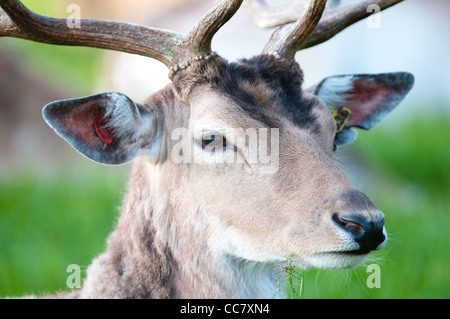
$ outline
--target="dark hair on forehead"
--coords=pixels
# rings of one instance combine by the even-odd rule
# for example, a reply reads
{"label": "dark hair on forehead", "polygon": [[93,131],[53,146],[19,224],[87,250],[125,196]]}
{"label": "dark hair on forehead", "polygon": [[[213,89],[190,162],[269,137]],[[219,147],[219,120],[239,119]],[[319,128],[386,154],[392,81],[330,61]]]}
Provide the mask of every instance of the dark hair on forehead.
{"label": "dark hair on forehead", "polygon": [[275,92],[281,88],[293,92],[300,92],[303,79],[303,73],[299,65],[294,60],[280,59],[270,55],[265,54],[256,56],[250,59],[243,59],[236,63],[230,63],[228,67],[231,73],[234,73],[235,76],[239,78],[245,78],[250,81],[253,79],[255,81],[265,81]]}
{"label": "dark hair on forehead", "polygon": [[[292,60],[280,59],[270,55],[259,55],[252,58],[229,63],[219,55],[207,62],[198,63],[174,76],[174,87],[187,96],[194,86],[201,85],[207,85],[232,99],[251,117],[261,122],[268,127],[281,127],[280,117],[286,118],[301,128],[316,130],[319,128],[316,117],[311,113],[316,101],[304,95],[302,90],[303,74],[298,63]],[[271,105],[263,105],[258,97],[253,92],[248,90],[248,86],[256,86],[263,83],[269,92],[265,92],[271,97]]]}

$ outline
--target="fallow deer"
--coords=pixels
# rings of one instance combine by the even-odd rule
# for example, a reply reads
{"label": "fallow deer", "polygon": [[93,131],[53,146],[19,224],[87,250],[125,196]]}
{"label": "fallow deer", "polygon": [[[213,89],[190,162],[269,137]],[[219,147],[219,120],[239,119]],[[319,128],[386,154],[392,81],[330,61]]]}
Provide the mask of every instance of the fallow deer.
{"label": "fallow deer", "polygon": [[[87,46],[138,54],[159,60],[169,68],[170,84],[140,104],[120,93],[107,93],[76,99],[57,101],[46,105],[43,110],[44,119],[56,132],[82,154],[99,163],[117,165],[133,161],[132,174],[117,226],[109,238],[106,252],[92,262],[82,288],[59,296],[85,298],[197,298],[272,297],[277,287],[272,277],[273,267],[289,257],[298,267],[344,268],[356,266],[363,262],[371,251],[383,248],[386,241],[383,213],[361,192],[355,188],[333,162],[333,147],[350,142],[357,136],[353,128],[370,129],[402,100],[413,84],[413,76],[406,72],[331,76],[309,89],[302,89],[303,73],[294,58],[297,51],[322,43],[353,23],[369,15],[367,4],[378,4],[381,10],[392,6],[401,0],[371,0],[324,12],[327,0],[312,0],[304,6],[304,12],[295,23],[282,26],[286,20],[271,24],[278,27],[260,55],[230,63],[210,49],[213,36],[239,9],[243,0],[224,0],[204,16],[188,35],[134,24],[95,20],[80,20],[80,28],[68,28],[65,20],[45,17],[32,13],[18,0],[0,0],[0,35],[54,44]],[[276,165],[267,171],[267,162],[249,159],[267,144]],[[267,10],[267,4],[258,0],[255,6]],[[253,129],[256,139],[248,134]]]}

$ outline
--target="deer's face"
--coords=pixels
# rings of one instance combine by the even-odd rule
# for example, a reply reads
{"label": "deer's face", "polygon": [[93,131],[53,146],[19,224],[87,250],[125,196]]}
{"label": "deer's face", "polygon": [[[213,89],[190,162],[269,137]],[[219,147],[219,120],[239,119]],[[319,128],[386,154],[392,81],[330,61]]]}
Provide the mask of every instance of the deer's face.
{"label": "deer's face", "polygon": [[332,161],[337,125],[331,111],[318,96],[301,91],[302,75],[298,67],[290,63],[279,62],[270,57],[259,57],[239,64],[223,65],[220,79],[197,83],[190,88],[187,98],[189,113],[188,120],[185,124],[187,136],[176,138],[167,149],[174,150],[167,158],[177,157],[181,144],[189,140],[190,149],[181,151],[183,155],[190,155],[177,167],[190,177],[181,180],[183,191],[189,190],[189,196],[184,206],[194,206],[206,216],[211,225],[211,244],[217,250],[240,258],[267,262],[281,260],[290,255],[304,266],[329,267],[350,267],[361,262],[371,250],[380,248],[385,244],[384,216],[366,196],[354,188],[346,177]]}
{"label": "deer's face", "polygon": [[[173,81],[173,94],[156,93],[142,106],[115,92],[82,99],[54,102],[44,109],[44,117],[61,135],[83,154],[101,163],[118,164],[143,154],[151,171],[159,171],[150,177],[152,183],[163,185],[186,214],[178,219],[180,232],[187,223],[202,223],[195,240],[202,240],[215,252],[254,261],[275,262],[291,256],[303,267],[311,266],[329,268],[351,267],[363,261],[370,251],[383,247],[386,240],[383,215],[367,197],[355,188],[333,162],[333,146],[346,143],[355,137],[351,127],[370,128],[398,103],[413,83],[411,76],[405,73],[329,77],[307,92],[302,90],[302,74],[298,64],[263,54],[249,60],[229,64],[219,57],[209,61],[202,61],[177,74]],[[177,223],[176,215],[172,220]]]}

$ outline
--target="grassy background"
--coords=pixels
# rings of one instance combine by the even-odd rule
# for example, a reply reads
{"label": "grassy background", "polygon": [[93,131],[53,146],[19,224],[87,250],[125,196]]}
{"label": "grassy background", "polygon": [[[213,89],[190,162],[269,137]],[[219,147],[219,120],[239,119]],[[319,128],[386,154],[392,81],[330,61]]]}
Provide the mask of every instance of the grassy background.
{"label": "grassy background", "polygon": [[[1,38],[1,44],[9,47],[14,53],[24,68],[41,75],[48,82],[58,86],[68,86],[72,91],[79,92],[83,94],[92,94],[98,77],[104,51],[93,48],[61,46],[44,44],[30,41],[26,41],[9,38]],[[53,17],[62,17],[67,16],[66,9],[69,1],[65,0],[61,1],[47,0],[21,0],[30,10],[40,14]]]}
{"label": "grassy background", "polygon": [[0,184],[0,296],[18,296],[28,293],[39,294],[53,292],[64,289],[68,274],[66,270],[69,264],[78,264],[84,271],[93,258],[105,249],[105,239],[112,230],[118,215],[120,203],[126,183],[124,174],[106,167],[91,168],[87,165],[76,172],[61,168],[50,174],[43,175],[32,171],[13,174],[2,178]]}

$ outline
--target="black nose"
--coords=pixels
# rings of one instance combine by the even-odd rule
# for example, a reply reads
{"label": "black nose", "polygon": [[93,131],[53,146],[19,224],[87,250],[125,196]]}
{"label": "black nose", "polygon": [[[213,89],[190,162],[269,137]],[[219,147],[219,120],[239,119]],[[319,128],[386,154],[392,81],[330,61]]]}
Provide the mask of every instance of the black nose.
{"label": "black nose", "polygon": [[377,248],[386,238],[383,233],[384,217],[380,214],[381,216],[375,220],[370,220],[363,216],[355,214],[341,213],[343,214],[335,213],[332,217],[333,221],[340,227],[350,234],[359,245],[360,246],[358,250],[351,252],[354,253],[365,254]]}

